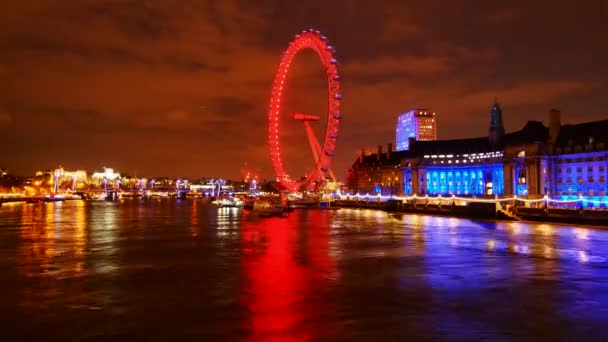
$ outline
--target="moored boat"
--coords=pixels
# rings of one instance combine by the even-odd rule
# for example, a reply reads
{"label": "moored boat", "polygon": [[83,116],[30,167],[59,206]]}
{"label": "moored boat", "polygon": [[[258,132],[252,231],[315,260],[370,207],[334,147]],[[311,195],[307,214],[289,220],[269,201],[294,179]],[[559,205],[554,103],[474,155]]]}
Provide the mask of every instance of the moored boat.
{"label": "moored boat", "polygon": [[261,199],[253,202],[253,211],[259,214],[264,216],[268,216],[281,215],[287,212],[286,207],[283,202],[279,199]]}
{"label": "moored boat", "polygon": [[218,198],[212,201],[211,203],[219,207],[242,207],[244,206],[244,202],[240,199],[236,197],[221,197],[223,198]]}

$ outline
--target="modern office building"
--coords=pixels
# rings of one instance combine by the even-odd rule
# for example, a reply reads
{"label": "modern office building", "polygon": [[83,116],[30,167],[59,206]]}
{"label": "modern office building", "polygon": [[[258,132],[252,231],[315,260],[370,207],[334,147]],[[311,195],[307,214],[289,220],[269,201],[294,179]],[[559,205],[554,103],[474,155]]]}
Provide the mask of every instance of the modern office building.
{"label": "modern office building", "polygon": [[414,138],[418,141],[429,141],[436,140],[437,136],[436,129],[436,114],[428,109],[412,109],[398,116],[396,128],[396,150],[399,151],[409,150],[409,139]]}

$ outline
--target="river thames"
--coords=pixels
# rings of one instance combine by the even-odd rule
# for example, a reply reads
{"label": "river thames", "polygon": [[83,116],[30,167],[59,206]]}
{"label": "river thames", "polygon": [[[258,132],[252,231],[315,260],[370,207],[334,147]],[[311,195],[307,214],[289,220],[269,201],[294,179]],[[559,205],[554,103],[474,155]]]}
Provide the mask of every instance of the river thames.
{"label": "river thames", "polygon": [[217,208],[196,200],[128,200],[115,202],[68,201],[55,203],[6,205],[0,209],[0,306],[2,335],[5,339],[130,340],[295,340],[466,340],[470,341],[549,340],[606,340],[608,336],[608,230],[521,222],[499,222],[401,214],[352,209],[328,210],[297,210],[284,218],[261,218],[248,211],[232,208]]}

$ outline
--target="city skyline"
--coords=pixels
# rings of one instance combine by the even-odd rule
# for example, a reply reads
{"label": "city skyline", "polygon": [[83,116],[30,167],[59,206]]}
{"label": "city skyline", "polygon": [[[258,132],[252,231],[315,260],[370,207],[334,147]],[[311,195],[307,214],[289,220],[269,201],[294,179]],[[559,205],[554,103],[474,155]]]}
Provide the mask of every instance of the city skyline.
{"label": "city skyline", "polygon": [[[40,168],[98,169],[104,165],[137,174],[195,177],[214,174],[237,179],[245,161],[263,178],[273,177],[266,141],[266,119],[272,80],[281,54],[297,32],[310,27],[322,30],[336,49],[344,92],[342,123],[333,168],[341,179],[361,148],[368,148],[394,141],[394,122],[399,114],[413,107],[428,107],[437,113],[438,138],[444,139],[487,135],[487,115],[496,96],[501,104],[506,131],[516,130],[528,120],[544,121],[549,108],[559,108],[564,114],[564,124],[606,119],[607,66],[608,48],[602,44],[602,21],[608,10],[608,4],[596,0],[578,8],[564,1],[518,7],[514,1],[500,6],[476,1],[465,4],[441,4],[440,9],[430,4],[383,1],[375,5],[342,1],[329,4],[265,1],[253,6],[234,1],[202,2],[105,2],[87,1],[78,3],[39,2],[35,4],[13,3],[0,17],[0,164],[17,174],[27,175]],[[321,66],[311,53],[297,56],[290,78],[284,118],[293,110],[326,116],[325,87]],[[305,134],[297,123],[285,125],[286,157],[294,175],[311,165]]]}

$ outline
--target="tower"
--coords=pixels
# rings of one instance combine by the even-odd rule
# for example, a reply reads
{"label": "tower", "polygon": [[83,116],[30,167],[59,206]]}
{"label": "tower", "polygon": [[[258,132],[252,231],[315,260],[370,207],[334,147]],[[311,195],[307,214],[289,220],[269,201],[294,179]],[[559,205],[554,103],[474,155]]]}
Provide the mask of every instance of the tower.
{"label": "tower", "polygon": [[549,113],[549,144],[551,152],[557,142],[561,126],[561,115],[559,110],[555,109],[551,109]]}
{"label": "tower", "polygon": [[428,109],[412,109],[398,116],[396,128],[396,151],[409,150],[409,139],[414,138],[420,141],[429,141],[437,139],[436,132],[436,114]]}
{"label": "tower", "polygon": [[490,115],[491,119],[489,130],[489,143],[494,147],[501,147],[503,139],[505,132],[503,124],[502,115],[502,111],[497,101],[496,100],[492,107]]}

